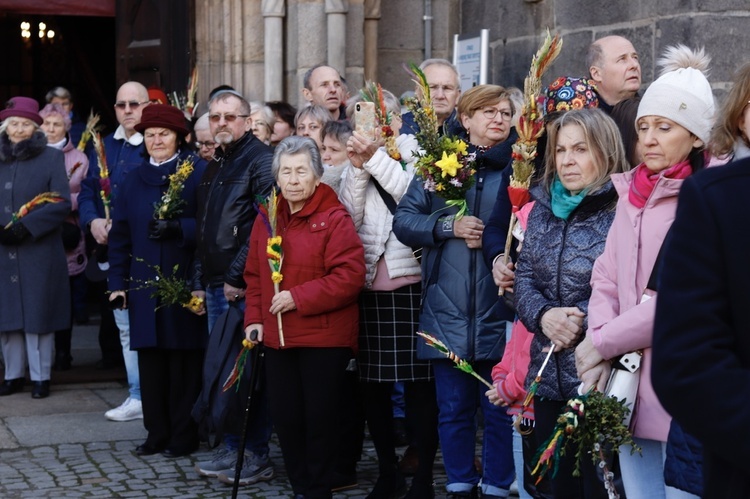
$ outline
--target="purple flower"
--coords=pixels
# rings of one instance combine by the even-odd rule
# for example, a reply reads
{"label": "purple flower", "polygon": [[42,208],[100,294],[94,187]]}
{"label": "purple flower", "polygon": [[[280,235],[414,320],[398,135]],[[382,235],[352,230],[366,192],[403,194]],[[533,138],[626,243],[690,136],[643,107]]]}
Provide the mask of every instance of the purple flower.
{"label": "purple flower", "polygon": [[458,188],[462,187],[462,183],[459,179],[454,177],[449,181],[450,183],[451,184]]}

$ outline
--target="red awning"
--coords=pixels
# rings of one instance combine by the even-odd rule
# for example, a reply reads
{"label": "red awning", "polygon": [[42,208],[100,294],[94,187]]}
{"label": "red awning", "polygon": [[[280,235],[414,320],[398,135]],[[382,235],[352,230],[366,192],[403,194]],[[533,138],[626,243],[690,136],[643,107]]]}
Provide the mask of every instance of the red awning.
{"label": "red awning", "polygon": [[8,13],[36,15],[62,15],[85,16],[115,17],[115,0],[98,0],[94,1],[90,0],[0,0],[0,11]]}

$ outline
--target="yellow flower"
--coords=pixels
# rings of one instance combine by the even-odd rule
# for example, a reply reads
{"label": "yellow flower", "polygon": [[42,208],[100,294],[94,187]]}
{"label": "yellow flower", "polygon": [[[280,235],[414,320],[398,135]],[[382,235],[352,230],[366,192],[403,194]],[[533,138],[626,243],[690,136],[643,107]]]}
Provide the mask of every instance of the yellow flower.
{"label": "yellow flower", "polygon": [[202,311],[204,300],[201,298],[196,296],[192,296],[188,303],[183,305],[185,307],[195,313]]}
{"label": "yellow flower", "polygon": [[455,176],[458,170],[461,166],[457,158],[456,152],[449,155],[444,151],[441,159],[434,164],[439,167],[444,175]]}
{"label": "yellow flower", "polygon": [[439,192],[440,191],[444,190],[444,188],[443,184],[439,183],[438,182],[435,186],[435,190]]}
{"label": "yellow flower", "polygon": [[283,280],[283,276],[280,272],[276,271],[275,270],[272,274],[271,278],[274,284],[278,284]]}
{"label": "yellow flower", "polygon": [[456,139],[453,143],[453,148],[458,154],[462,155],[466,155],[468,152],[468,145],[463,141],[459,139]]}

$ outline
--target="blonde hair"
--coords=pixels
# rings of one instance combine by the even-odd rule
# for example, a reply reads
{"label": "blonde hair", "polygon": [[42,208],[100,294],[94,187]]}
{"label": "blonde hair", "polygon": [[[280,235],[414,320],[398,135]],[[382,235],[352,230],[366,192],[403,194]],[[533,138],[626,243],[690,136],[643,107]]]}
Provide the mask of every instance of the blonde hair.
{"label": "blonde hair", "polygon": [[471,118],[476,111],[487,106],[492,106],[504,100],[508,101],[511,108],[511,114],[515,114],[515,108],[510,94],[504,87],[497,85],[486,84],[476,86],[471,88],[462,95],[457,106],[457,110],[459,117],[464,114]]}
{"label": "blonde hair", "polygon": [[[733,152],[734,145],[738,138],[742,140],[750,148],[750,137],[743,134],[739,127],[739,121],[750,101],[750,63],[745,63],[734,75],[732,87],[725,98],[710,138],[710,150],[716,156],[724,156]],[[745,124],[750,127],[750,122]]]}
{"label": "blonde hair", "polygon": [[627,171],[629,167],[620,132],[614,121],[605,113],[597,108],[584,109],[567,111],[554,120],[547,128],[548,136],[545,158],[545,167],[542,184],[549,193],[552,184],[557,173],[555,151],[557,146],[559,131],[565,126],[571,125],[580,127],[582,131],[589,151],[598,170],[598,175],[592,184],[588,186],[589,192],[595,192],[608,182],[612,174]]}

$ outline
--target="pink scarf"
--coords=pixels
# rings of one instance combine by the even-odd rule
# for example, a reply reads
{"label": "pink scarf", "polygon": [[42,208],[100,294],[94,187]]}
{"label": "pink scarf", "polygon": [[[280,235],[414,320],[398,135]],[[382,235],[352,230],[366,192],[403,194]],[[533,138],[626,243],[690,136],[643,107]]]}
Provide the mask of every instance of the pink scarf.
{"label": "pink scarf", "polygon": [[643,208],[651,194],[657,182],[661,176],[673,179],[686,179],[692,172],[692,168],[688,159],[660,172],[653,172],[648,169],[645,164],[639,165],[636,170],[631,183],[629,191],[629,200],[636,208]]}

